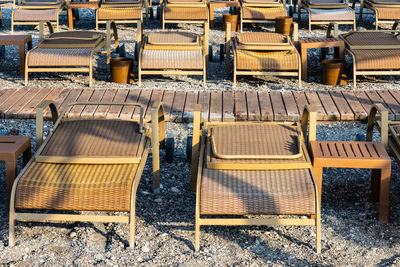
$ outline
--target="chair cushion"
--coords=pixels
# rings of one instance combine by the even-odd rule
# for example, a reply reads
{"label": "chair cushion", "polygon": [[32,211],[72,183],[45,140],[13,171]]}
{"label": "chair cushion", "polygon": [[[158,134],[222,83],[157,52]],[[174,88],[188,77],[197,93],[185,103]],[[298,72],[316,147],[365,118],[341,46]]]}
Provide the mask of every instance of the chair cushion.
{"label": "chair cushion", "polygon": [[48,9],[44,10],[32,9],[16,9],[13,13],[13,20],[16,21],[31,21],[38,22],[43,20],[52,21],[56,21],[58,17],[59,11],[59,9]]}
{"label": "chair cushion", "polygon": [[43,66],[41,67],[60,66],[89,66],[93,49],[91,48],[34,48],[28,53],[27,60],[29,67],[36,67]]}
{"label": "chair cushion", "polygon": [[267,5],[271,3],[280,3],[280,1],[278,0],[244,0],[241,2],[248,4],[253,4],[251,3],[258,4],[263,4],[265,3]]}
{"label": "chair cushion", "polygon": [[147,38],[147,42],[148,44],[159,45],[197,45],[199,44],[199,40],[198,35],[193,33],[187,32],[151,32],[147,34],[146,33]]}
{"label": "chair cushion", "polygon": [[203,55],[202,50],[157,50],[143,49],[141,56],[141,65],[142,69],[203,69]]}
{"label": "chair cushion", "polygon": [[123,7],[117,7],[113,6],[103,6],[98,9],[98,19],[101,20],[133,20],[137,21],[141,20],[142,16],[142,8],[137,6]]}
{"label": "chair cushion", "polygon": [[181,7],[169,6],[167,5],[164,9],[164,19],[169,20],[207,20],[208,18],[208,7],[206,6],[192,7]]}
{"label": "chair cushion", "polygon": [[383,20],[399,20],[400,18],[400,5],[397,7],[375,7],[376,12],[378,19]]}
{"label": "chair cushion", "polygon": [[330,9],[321,9],[311,8],[309,9],[311,20],[314,21],[353,21],[354,19],[354,10],[350,8]]}
{"label": "chair cushion", "polygon": [[299,66],[298,59],[299,61],[299,56],[295,50],[277,51],[260,51],[240,50],[236,50],[236,64],[238,70],[264,70],[268,71],[279,70],[298,70]]}
{"label": "chair cushion", "polygon": [[234,215],[257,214],[280,215],[291,214],[304,215],[315,214],[315,192],[312,177],[309,169],[283,170],[219,170],[203,169],[200,192],[200,213],[204,215]]}
{"label": "chair cushion", "polygon": [[106,35],[103,33],[91,31],[69,31],[67,32],[61,32],[53,33],[40,43],[38,45],[39,48],[93,48],[99,45],[99,43],[103,41]]}
{"label": "chair cushion", "polygon": [[343,35],[343,37],[347,42],[348,47],[352,50],[357,49],[368,49],[368,46],[381,46],[381,49],[385,49],[385,45],[389,49],[397,48],[400,49],[400,40],[394,35],[389,33],[381,32],[351,32],[351,33]]}
{"label": "chair cushion", "polygon": [[246,6],[242,8],[243,15],[242,13],[242,15],[244,19],[253,19],[268,20],[272,20],[280,16],[286,16],[286,10],[283,6],[281,7],[248,7]]}
{"label": "chair cushion", "polygon": [[364,50],[352,50],[355,56],[356,60],[356,69],[359,70],[400,70],[400,49],[379,49],[371,50],[368,49]]}

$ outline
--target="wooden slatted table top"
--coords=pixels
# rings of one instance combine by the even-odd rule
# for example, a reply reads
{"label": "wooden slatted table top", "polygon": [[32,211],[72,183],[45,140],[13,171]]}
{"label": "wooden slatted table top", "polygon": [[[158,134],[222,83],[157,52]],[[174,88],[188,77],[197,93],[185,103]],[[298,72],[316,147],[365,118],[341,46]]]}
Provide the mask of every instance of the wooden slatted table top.
{"label": "wooden slatted table top", "polygon": [[22,42],[23,43],[25,43],[29,41],[32,41],[32,36],[30,35],[0,35],[0,44],[3,45],[10,45]]}
{"label": "wooden slatted table top", "polygon": [[299,42],[300,48],[301,46],[305,46],[308,48],[316,48],[325,47],[340,46],[344,46],[344,41],[339,38],[335,38],[333,37],[331,38],[316,38],[300,39]]}

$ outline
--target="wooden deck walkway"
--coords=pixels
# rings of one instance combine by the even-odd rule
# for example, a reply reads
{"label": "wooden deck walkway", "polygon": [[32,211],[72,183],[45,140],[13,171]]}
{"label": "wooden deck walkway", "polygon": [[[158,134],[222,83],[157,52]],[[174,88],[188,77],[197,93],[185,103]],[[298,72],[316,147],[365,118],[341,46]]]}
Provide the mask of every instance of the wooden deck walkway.
{"label": "wooden deck walkway", "polygon": [[[215,121],[256,120],[298,120],[303,106],[307,104],[313,104],[318,112],[318,120],[333,121],[361,120],[366,119],[369,109],[373,103],[381,103],[388,108],[390,119],[400,120],[400,90],[342,91],[267,91],[259,92],[250,90],[246,91],[191,91],[124,89],[57,89],[35,88],[29,89],[23,88],[19,89],[0,89],[0,118],[15,118],[22,119],[35,118],[35,108],[43,99],[51,99],[56,101],[56,105],[60,109],[70,102],[75,101],[87,101],[122,102],[129,101],[142,103],[145,108],[145,117],[150,119],[150,108],[152,104],[161,100],[164,104],[167,120],[177,122],[190,122],[192,118],[192,112],[196,103],[202,104],[202,116],[204,120]],[[139,110],[132,107],[110,106],[77,106],[68,112],[68,117],[101,117],[114,118],[120,116],[125,118],[138,116]]]}

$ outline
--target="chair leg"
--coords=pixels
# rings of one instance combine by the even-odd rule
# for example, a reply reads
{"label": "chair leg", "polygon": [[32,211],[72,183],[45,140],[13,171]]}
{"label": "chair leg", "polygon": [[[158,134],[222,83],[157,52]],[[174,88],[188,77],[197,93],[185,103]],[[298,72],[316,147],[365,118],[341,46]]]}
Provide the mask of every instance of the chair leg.
{"label": "chair leg", "polygon": [[371,172],[371,188],[370,197],[371,201],[376,202],[380,201],[379,200],[380,185],[381,169],[372,169]]}
{"label": "chair leg", "polygon": [[8,246],[10,247],[14,247],[15,245],[15,225],[14,210],[12,209],[10,209],[9,222],[9,242]]}
{"label": "chair leg", "polygon": [[319,210],[316,216],[316,251],[318,254],[321,253],[321,221],[320,212],[320,208],[318,208]]}
{"label": "chair leg", "polygon": [[199,251],[200,246],[199,242],[200,234],[200,227],[199,218],[196,217],[195,226],[195,251]]}
{"label": "chair leg", "polygon": [[323,168],[322,167],[316,166],[314,164],[313,168],[314,167],[315,176],[318,184],[318,188],[319,198],[320,203],[321,203],[322,187]]}
{"label": "chair leg", "polygon": [[135,246],[135,210],[136,194],[135,194],[131,197],[133,197],[132,202],[133,202],[131,206],[130,217],[130,222],[129,229],[130,227],[129,234],[129,246],[130,248],[134,248]]}
{"label": "chair leg", "polygon": [[379,221],[384,222],[388,222],[389,218],[389,210],[390,188],[391,166],[391,165],[390,161],[381,171],[380,184],[380,189],[379,200],[380,204]]}

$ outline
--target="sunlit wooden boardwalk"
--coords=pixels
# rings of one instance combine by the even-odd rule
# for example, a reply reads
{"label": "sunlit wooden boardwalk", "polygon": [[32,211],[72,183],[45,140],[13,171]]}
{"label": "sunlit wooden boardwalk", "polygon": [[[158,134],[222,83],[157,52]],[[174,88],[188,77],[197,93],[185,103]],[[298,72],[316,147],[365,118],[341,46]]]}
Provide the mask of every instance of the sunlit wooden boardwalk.
{"label": "sunlit wooden boardwalk", "polygon": [[[255,91],[251,90],[245,91],[191,91],[128,89],[70,89],[22,88],[20,89],[0,89],[0,112],[1,118],[14,118],[23,119],[34,118],[36,106],[44,99],[51,99],[55,101],[58,108],[62,108],[68,103],[74,101],[133,102],[140,102],[145,108],[145,117],[150,119],[150,108],[152,104],[161,100],[164,104],[167,120],[177,122],[190,122],[192,119],[191,115],[196,103],[202,104],[202,115],[204,120],[215,121],[256,120],[298,120],[302,107],[306,104],[313,104],[318,112],[318,120],[331,121],[365,120],[372,103],[381,103],[388,108],[391,119],[400,120],[400,90],[340,91],[336,90],[328,91]],[[136,117],[139,113],[139,109],[117,106],[77,106],[68,112],[69,117],[105,117],[109,118],[118,117]]]}

